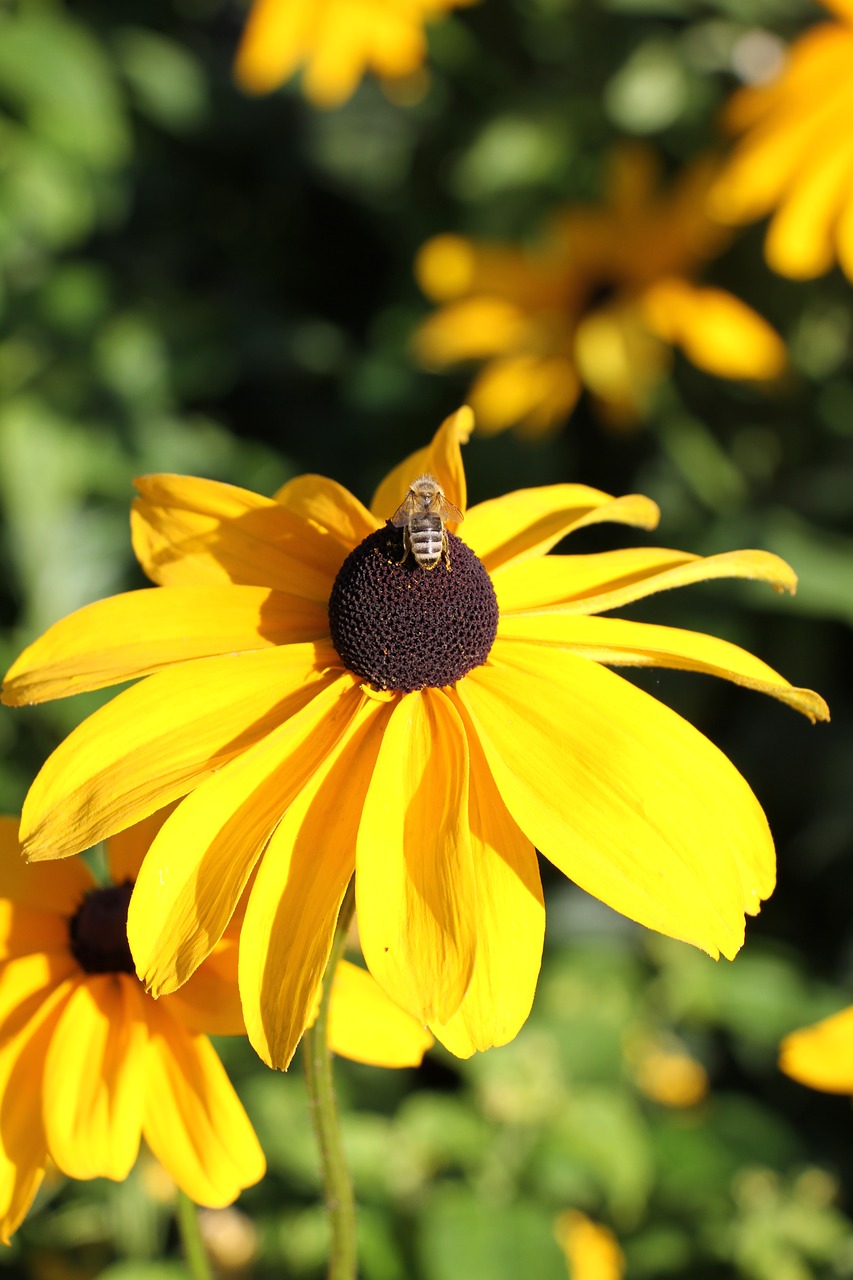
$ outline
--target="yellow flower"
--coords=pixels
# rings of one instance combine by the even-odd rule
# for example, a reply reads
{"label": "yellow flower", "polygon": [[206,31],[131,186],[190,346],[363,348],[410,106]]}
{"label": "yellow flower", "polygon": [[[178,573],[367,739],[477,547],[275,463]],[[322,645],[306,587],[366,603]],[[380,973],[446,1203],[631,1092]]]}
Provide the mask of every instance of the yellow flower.
{"label": "yellow flower", "polygon": [[781,1070],[799,1082],[823,1091],[853,1095],[853,1007],[849,1007],[815,1024],[791,1033],[782,1041],[779,1063]]}
{"label": "yellow flower", "polygon": [[580,1211],[567,1211],[559,1216],[555,1224],[555,1235],[567,1261],[570,1280],[621,1280],[625,1273],[625,1257],[613,1232],[608,1228],[594,1221]]}
{"label": "yellow flower", "polygon": [[271,91],[304,66],[303,90],[314,106],[337,107],[350,97],[367,71],[372,70],[389,83],[402,81],[419,71],[426,57],[425,22],[471,0],[254,0],[236,59],[235,74],[239,84],[250,93],[262,94]]}
{"label": "yellow flower", "polygon": [[704,209],[715,166],[711,161],[696,162],[667,190],[662,190],[653,153],[647,148],[620,149],[612,163],[606,200],[601,208],[570,206],[554,216],[542,240],[531,248],[478,242],[451,235],[438,236],[422,246],[414,266],[422,290],[441,308],[421,324],[414,338],[415,355],[428,368],[439,369],[463,361],[483,362],[469,393],[480,431],[497,432],[513,426],[533,435],[557,429],[571,413],[584,386],[594,396],[604,417],[620,425],[637,420],[670,365],[672,346],[680,346],[692,363],[717,376],[736,379],[773,379],[782,372],[786,359],[783,341],[763,319],[729,292],[693,282],[700,268],[723,248],[731,234],[709,219]]}
{"label": "yellow flower", "polygon": [[[135,974],[126,934],[127,907],[138,868],[167,814],[160,812],[108,840],[107,852],[112,884],[99,887],[81,858],[50,865],[26,864],[20,854],[17,819],[0,818],[0,1237],[6,1242],[23,1219],[41,1182],[48,1159],[74,1179],[125,1178],[136,1160],[141,1136],[177,1184],[198,1204],[220,1208],[262,1177],[266,1166],[257,1138],[206,1034],[245,1034],[237,983],[237,936],[228,931],[182,989],[156,1002],[144,992]],[[417,1064],[433,1039],[382,993],[366,972],[344,961],[335,973],[327,1034],[332,1049],[359,1060],[394,1067]]]}
{"label": "yellow flower", "polygon": [[853,108],[853,0],[821,0],[840,21],[822,23],[808,30],[792,45],[779,75],[768,84],[741,89],[730,99],[723,122],[731,133],[742,135],[711,190],[709,207],[714,217],[732,224],[748,223],[773,213],[764,245],[768,264],[781,275],[805,279],[824,274],[837,261],[853,281],[853,136],[850,125]]}
{"label": "yellow flower", "polygon": [[[134,546],[141,565],[159,586],[98,602],[55,624],[9,671],[2,697],[20,705],[146,676],[82,723],[52,755],[31,787],[22,818],[23,845],[30,859],[64,858],[182,796],[144,859],[129,911],[128,932],[139,975],[155,995],[177,991],[215,946],[252,876],[238,953],[240,990],[249,1038],[266,1062],[287,1065],[315,1001],[346,886],[355,872],[359,936],[367,967],[391,998],[460,1056],[511,1040],[529,1013],[540,964],[545,909],[534,846],[584,889],[643,925],[729,957],[742,945],[745,913],[755,913],[775,883],[773,846],[764,815],[745,781],[722,753],[679,716],[608,669],[609,665],[669,666],[708,672],[763,691],[817,719],[828,715],[820,696],[794,687],[751,654],[715,637],[597,615],[667,588],[721,576],[758,578],[792,591],[796,579],[784,561],[758,550],[701,558],[665,548],[640,548],[590,555],[546,555],[567,533],[604,520],[653,528],[658,508],[640,495],[618,498],[575,483],[521,491],[468,508],[460,447],[472,429],[471,411],[463,408],[381,483],[369,510],[340,485],[317,475],[296,478],[271,499],[217,482],[170,475],[142,478],[133,513]],[[464,515],[464,542],[448,524],[448,557],[428,571],[404,553],[401,530],[386,522],[422,472],[430,472]]]}
{"label": "yellow flower", "polygon": [[709,1083],[707,1074],[701,1063],[689,1054],[684,1046],[676,1037],[660,1033],[641,1033],[630,1040],[626,1046],[625,1055],[637,1086],[644,1095],[661,1105],[676,1108],[689,1108],[698,1104],[708,1093]]}

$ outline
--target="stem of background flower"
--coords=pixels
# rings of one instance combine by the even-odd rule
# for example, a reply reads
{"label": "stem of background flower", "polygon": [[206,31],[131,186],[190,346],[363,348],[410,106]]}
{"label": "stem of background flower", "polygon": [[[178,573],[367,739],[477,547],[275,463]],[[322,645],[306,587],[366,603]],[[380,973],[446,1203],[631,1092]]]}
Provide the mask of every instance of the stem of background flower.
{"label": "stem of background flower", "polygon": [[212,1280],[213,1273],[204,1247],[199,1226],[197,1208],[195,1204],[182,1190],[177,1189],[176,1215],[179,1233],[187,1263],[193,1280]]}
{"label": "stem of background flower", "polygon": [[354,877],[350,883],[342,904],[324,979],[322,999],[316,1021],[302,1038],[303,1058],[311,1115],[320,1153],[322,1177],[331,1230],[331,1245],[327,1280],[354,1280],[357,1275],[356,1222],[352,1183],[344,1156],[338,1109],[333,1081],[332,1058],[327,1039],[328,1013],[334,974],[343,951],[355,904]]}

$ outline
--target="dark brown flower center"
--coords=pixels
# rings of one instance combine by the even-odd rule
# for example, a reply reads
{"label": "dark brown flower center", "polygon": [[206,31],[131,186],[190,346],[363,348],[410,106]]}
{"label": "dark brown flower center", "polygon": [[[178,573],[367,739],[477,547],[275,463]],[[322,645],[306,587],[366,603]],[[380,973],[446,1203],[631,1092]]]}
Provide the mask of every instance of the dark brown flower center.
{"label": "dark brown flower center", "polygon": [[404,557],[403,531],[390,525],[368,536],[345,560],[334,583],[329,604],[331,639],[343,663],[377,689],[401,692],[451,685],[486,661],[497,633],[498,609],[494,588],[483,564],[463,541],[449,533],[447,552],[431,570],[422,567],[411,553]]}
{"label": "dark brown flower center", "polygon": [[88,893],[76,913],[71,919],[69,928],[71,950],[81,967],[88,973],[97,974],[120,972],[136,974],[127,938],[127,913],[133,885],[130,880],[119,885],[95,889]]}

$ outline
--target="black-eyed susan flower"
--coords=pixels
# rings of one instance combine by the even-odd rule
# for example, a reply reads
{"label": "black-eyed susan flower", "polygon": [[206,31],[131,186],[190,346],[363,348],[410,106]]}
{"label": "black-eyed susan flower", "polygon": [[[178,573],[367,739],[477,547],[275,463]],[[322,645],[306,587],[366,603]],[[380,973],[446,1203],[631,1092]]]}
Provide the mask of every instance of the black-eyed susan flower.
{"label": "black-eyed susan flower", "polygon": [[[778,557],[754,550],[702,558],[663,548],[638,548],[593,555],[547,555],[566,534],[603,520],[653,528],[658,508],[641,495],[616,498],[576,483],[524,490],[468,508],[460,448],[473,426],[464,408],[380,484],[369,510],[339,484],[318,476],[297,477],[271,500],[224,484],[178,476],[142,478],[132,520],[135,554],[158,586],[95,603],[55,625],[14,663],[3,686],[6,703],[25,704],[145,676],[80,725],[47,761],[25,801],[21,837],[31,860],[68,856],[181,796],[144,859],[129,910],[128,932],[139,975],[155,996],[178,990],[215,946],[252,877],[240,938],[239,981],[248,1036],[266,1062],[287,1065],[316,999],[344,893],[354,873],[360,942],[369,971],[393,999],[460,1056],[513,1038],[529,1012],[540,966],[545,911],[535,848],[587,891],[636,921],[718,955],[734,956],[744,937],[744,913],[755,913],[775,883],[773,845],[762,810],[745,781],[722,753],[681,717],[610,670],[610,665],[669,666],[708,672],[775,696],[814,719],[827,716],[826,705],[735,645],[705,635],[598,616],[658,590],[723,576],[757,578],[792,591],[795,575]],[[464,541],[448,522],[446,556],[430,571],[404,552],[403,530],[389,522],[421,473],[430,473],[464,517]]]}
{"label": "black-eyed susan flower", "polygon": [[786,1036],[781,1045],[779,1063],[781,1070],[799,1082],[821,1091],[853,1095],[853,1007],[848,1007],[812,1025],[795,1031]]}
{"label": "black-eyed susan flower", "polygon": [[[142,1138],[176,1183],[198,1204],[220,1208],[262,1177],[266,1166],[257,1138],[206,1033],[228,1035],[245,1034],[238,993],[236,937],[225,935],[182,989],[156,1002],[145,992],[136,975],[126,935],[127,909],[138,868],[165,815],[157,814],[107,841],[110,884],[98,884],[81,858],[50,865],[26,864],[20,854],[17,819],[0,817],[0,1238],[7,1242],[30,1207],[50,1159],[68,1177],[124,1179],[135,1162]],[[391,1066],[417,1063],[431,1040],[416,1023],[388,1000],[365,971],[341,964],[330,995],[329,1046],[351,1057]]]}
{"label": "black-eyed susan flower", "polygon": [[716,162],[704,159],[685,170],[670,188],[662,188],[654,152],[640,146],[620,149],[613,158],[604,203],[599,207],[571,206],[555,213],[539,242],[528,246],[480,242],[453,235],[436,236],[421,247],[414,267],[422,290],[439,307],[416,331],[413,351],[424,366],[437,370],[466,361],[482,365],[468,393],[481,432],[496,432],[512,427],[537,435],[560,427],[570,415],[583,388],[590,392],[605,418],[620,425],[641,418],[652,392],[668,371],[676,345],[697,366],[722,378],[768,380],[780,375],[786,360],[784,343],[767,322],[731,293],[695,282],[703,266],[726,246],[731,233],[707,216],[706,201]]}
{"label": "black-eyed susan flower", "polygon": [[740,135],[728,160],[711,188],[709,208],[715,218],[734,224],[748,223],[772,214],[765,241],[765,256],[770,266],[781,275],[805,279],[825,274],[837,261],[853,281],[853,146],[850,123],[853,106],[853,3],[849,0],[820,0],[838,21],[823,22],[807,30],[790,48],[780,70],[770,82],[737,90],[726,107],[722,123],[731,134]]}
{"label": "black-eyed susan flower", "polygon": [[326,108],[340,105],[350,97],[369,70],[389,84],[406,80],[422,68],[426,55],[425,23],[473,0],[254,0],[237,55],[235,73],[239,84],[250,93],[264,94],[274,89],[302,67],[302,89],[313,105]]}

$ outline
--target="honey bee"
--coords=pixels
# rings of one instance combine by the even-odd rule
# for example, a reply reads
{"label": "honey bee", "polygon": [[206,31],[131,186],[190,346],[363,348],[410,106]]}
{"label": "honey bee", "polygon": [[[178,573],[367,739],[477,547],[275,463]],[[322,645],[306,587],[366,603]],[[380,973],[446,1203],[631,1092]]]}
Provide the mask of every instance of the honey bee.
{"label": "honey bee", "polygon": [[394,526],[403,528],[404,554],[400,564],[404,563],[410,551],[417,564],[423,569],[430,570],[435,568],[444,555],[446,567],[450,571],[450,557],[445,521],[461,522],[464,517],[457,507],[446,498],[441,486],[435,477],[429,474],[422,474],[411,483],[405,499],[391,518],[391,522]]}

